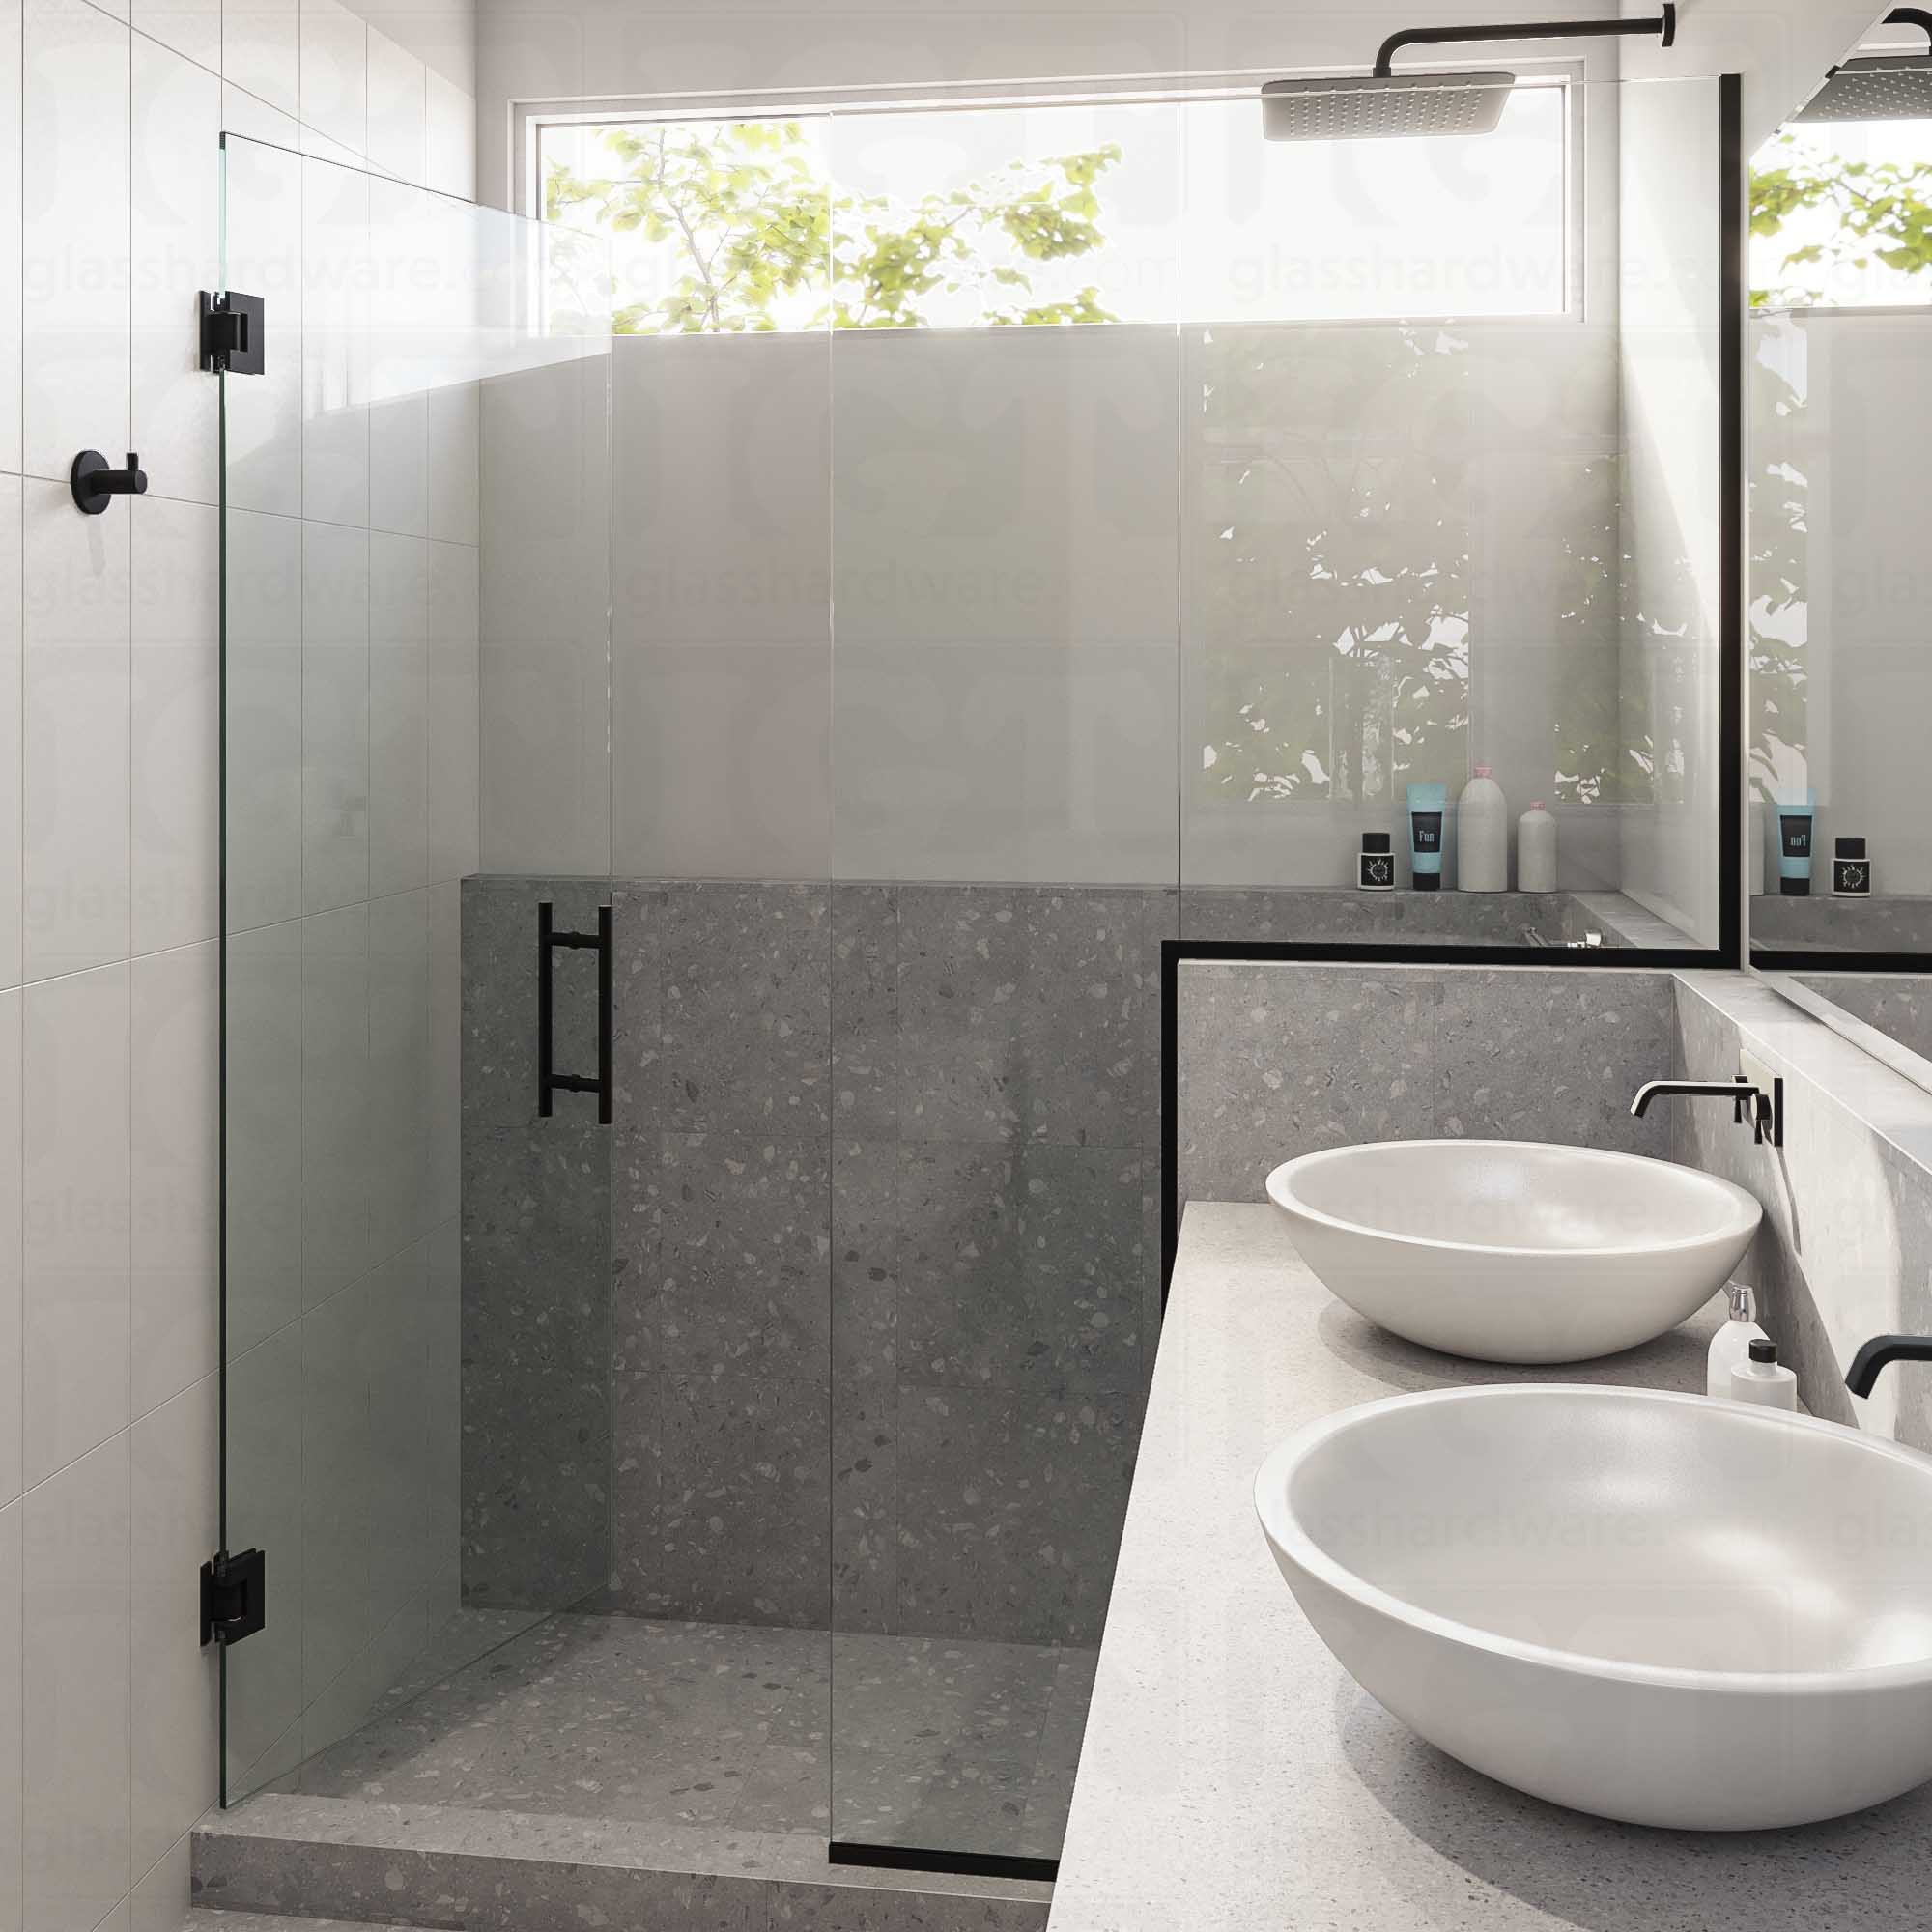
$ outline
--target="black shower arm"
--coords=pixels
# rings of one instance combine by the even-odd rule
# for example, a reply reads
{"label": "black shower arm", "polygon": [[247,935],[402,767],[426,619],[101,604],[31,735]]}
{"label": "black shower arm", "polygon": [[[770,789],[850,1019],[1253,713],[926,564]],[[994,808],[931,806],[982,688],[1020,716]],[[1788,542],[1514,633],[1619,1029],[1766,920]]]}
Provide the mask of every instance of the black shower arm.
{"label": "black shower arm", "polygon": [[1391,36],[1381,44],[1373,72],[1376,78],[1393,78],[1392,60],[1396,52],[1416,44],[1535,40],[1637,34],[1658,35],[1663,47],[1674,44],[1677,8],[1674,4],[1664,4],[1659,16],[1641,19],[1535,23],[1523,22],[1491,25],[1409,29]]}
{"label": "black shower arm", "polygon": [[[1928,35],[1928,43],[1932,43],[1932,12],[1919,8],[1907,7],[1895,9],[1887,14],[1884,24],[1911,26],[1917,27]],[[1932,54],[1932,44],[1928,44],[1928,54]]]}

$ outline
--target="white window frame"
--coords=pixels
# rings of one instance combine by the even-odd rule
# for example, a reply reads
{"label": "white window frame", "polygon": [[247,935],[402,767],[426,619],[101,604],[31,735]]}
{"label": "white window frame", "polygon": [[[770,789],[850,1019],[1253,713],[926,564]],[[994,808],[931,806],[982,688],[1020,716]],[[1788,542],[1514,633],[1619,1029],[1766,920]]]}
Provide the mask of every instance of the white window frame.
{"label": "white window frame", "polygon": [[[1253,99],[1262,81],[1279,76],[1280,69],[1177,75],[1100,76],[1075,79],[809,88],[779,92],[717,92],[511,101],[511,207],[529,220],[543,219],[538,159],[542,130],[549,127],[624,122],[808,120],[870,113],[989,109],[1017,104],[1171,103]],[[1616,272],[1591,250],[1586,197],[1597,181],[1615,192],[1615,165],[1589,167],[1594,133],[1583,108],[1593,86],[1604,86],[1581,59],[1512,63],[1519,78],[1565,90],[1564,170],[1565,215],[1561,246],[1565,270],[1565,302],[1559,313],[1485,316],[1485,324],[1546,326],[1567,321],[1580,324],[1614,307]],[[1272,327],[1328,326],[1391,318],[1307,318],[1273,320]],[[1454,311],[1417,311],[1414,322],[1453,319]]]}

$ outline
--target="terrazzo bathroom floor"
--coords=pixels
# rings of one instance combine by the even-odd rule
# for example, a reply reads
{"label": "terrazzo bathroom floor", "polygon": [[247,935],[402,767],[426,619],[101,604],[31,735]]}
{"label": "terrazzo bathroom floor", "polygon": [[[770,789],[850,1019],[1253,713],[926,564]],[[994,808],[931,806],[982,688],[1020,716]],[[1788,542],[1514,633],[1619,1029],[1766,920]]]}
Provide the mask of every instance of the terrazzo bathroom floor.
{"label": "terrazzo bathroom floor", "polygon": [[[304,1795],[553,1815],[1037,1857],[1058,1857],[1097,1656],[1093,1649],[567,1614],[520,1630],[495,1612],[463,1612],[366,1724],[310,1759],[277,1788]],[[444,1675],[439,1662],[464,1660]]]}

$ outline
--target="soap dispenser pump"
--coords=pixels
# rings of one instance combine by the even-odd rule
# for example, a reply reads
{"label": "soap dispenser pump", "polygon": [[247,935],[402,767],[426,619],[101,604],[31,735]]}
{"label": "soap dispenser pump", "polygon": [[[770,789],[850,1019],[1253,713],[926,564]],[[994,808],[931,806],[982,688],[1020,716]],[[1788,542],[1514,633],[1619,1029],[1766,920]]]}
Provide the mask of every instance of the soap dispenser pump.
{"label": "soap dispenser pump", "polygon": [[1707,1358],[1707,1395],[1716,1398],[1730,1398],[1732,1372],[1747,1363],[1750,1343],[1767,1339],[1765,1330],[1755,1322],[1751,1289],[1736,1281],[1729,1286],[1728,1317],[1712,1337]]}
{"label": "soap dispenser pump", "polygon": [[1776,1345],[1766,1337],[1749,1342],[1747,1361],[1732,1373],[1730,1394],[1732,1399],[1796,1413],[1797,1407],[1797,1379],[1794,1372],[1777,1363]]}

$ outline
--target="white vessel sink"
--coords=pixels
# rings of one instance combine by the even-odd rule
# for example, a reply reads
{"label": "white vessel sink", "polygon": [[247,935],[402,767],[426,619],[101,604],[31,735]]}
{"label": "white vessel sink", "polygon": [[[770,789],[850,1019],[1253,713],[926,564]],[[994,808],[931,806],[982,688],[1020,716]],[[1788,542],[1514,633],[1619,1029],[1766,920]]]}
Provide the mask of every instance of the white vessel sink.
{"label": "white vessel sink", "polygon": [[1270,1456],[1257,1480],[1257,1507],[1280,1569],[1318,1634],[1363,1689],[1435,1746],[1489,1776],[1557,1804],[1636,1824],[1710,1830],[1789,1826],[1863,1808],[1932,1777],[1932,1459],[1836,1425],[1708,1398],[1630,1388],[1520,1384],[1432,1391],[1346,1409],[1300,1432]]}
{"label": "white vessel sink", "polygon": [[1302,1155],[1268,1175],[1268,1196],[1289,1218],[1300,1256],[1333,1293],[1378,1325],[1444,1352],[1500,1362],[1548,1363],[1582,1360],[1634,1347],[1681,1323],[1725,1282],[1756,1233],[1762,1208],[1745,1189],[1697,1170],[1620,1152],[1528,1142],[1436,1140],[1352,1146]]}

